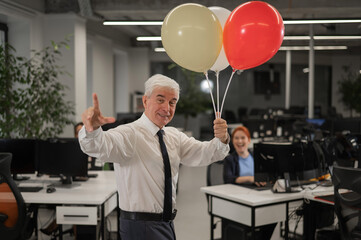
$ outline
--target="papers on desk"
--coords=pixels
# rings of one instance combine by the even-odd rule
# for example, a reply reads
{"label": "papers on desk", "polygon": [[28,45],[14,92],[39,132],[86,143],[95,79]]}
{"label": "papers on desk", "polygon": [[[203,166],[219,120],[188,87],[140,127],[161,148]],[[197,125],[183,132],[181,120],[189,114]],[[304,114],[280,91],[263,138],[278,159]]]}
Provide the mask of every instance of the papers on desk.
{"label": "papers on desk", "polygon": [[16,186],[21,187],[43,187],[43,184],[42,183],[26,182],[21,182]]}

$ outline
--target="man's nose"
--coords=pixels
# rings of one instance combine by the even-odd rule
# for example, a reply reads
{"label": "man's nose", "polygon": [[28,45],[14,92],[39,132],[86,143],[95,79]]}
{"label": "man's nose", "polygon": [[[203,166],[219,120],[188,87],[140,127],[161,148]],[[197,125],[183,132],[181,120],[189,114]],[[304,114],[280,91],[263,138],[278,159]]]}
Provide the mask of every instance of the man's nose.
{"label": "man's nose", "polygon": [[169,102],[164,102],[162,105],[162,110],[169,112],[170,108]]}

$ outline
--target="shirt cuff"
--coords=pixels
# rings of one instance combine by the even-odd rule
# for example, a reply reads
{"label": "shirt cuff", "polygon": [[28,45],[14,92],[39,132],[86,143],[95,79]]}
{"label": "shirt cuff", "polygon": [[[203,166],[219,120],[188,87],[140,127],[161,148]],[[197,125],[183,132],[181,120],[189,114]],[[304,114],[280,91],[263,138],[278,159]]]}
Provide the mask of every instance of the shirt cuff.
{"label": "shirt cuff", "polygon": [[100,126],[98,129],[97,129],[91,132],[86,131],[85,126],[83,126],[79,132],[78,135],[80,140],[81,139],[90,138],[94,138],[99,135],[102,130]]}

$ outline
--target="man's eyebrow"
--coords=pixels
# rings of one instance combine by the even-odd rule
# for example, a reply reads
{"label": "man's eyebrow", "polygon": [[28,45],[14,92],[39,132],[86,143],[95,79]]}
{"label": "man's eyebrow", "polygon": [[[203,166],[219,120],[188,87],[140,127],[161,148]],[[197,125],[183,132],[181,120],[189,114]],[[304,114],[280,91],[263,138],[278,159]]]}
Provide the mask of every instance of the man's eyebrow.
{"label": "man's eyebrow", "polygon": [[[159,94],[155,96],[158,97],[165,98],[165,96],[161,94]],[[172,101],[178,101],[178,99],[176,98],[172,98]]]}

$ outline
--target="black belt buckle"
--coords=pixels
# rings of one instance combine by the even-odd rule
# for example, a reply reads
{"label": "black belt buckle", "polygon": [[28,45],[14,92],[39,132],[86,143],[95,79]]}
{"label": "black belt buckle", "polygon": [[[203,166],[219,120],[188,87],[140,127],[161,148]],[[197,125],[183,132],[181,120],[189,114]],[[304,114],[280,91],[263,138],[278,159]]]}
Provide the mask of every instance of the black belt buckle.
{"label": "black belt buckle", "polygon": [[164,219],[164,212],[161,214],[162,218],[162,220],[166,222],[170,222],[174,220],[176,216],[177,212],[177,209],[174,209],[171,215],[171,219],[168,220]]}
{"label": "black belt buckle", "polygon": [[162,217],[163,221],[168,222],[170,222],[174,220],[175,218],[176,215],[177,217],[177,209],[174,209],[171,216],[170,215],[170,219],[165,220],[163,214],[165,213],[162,213]]}

